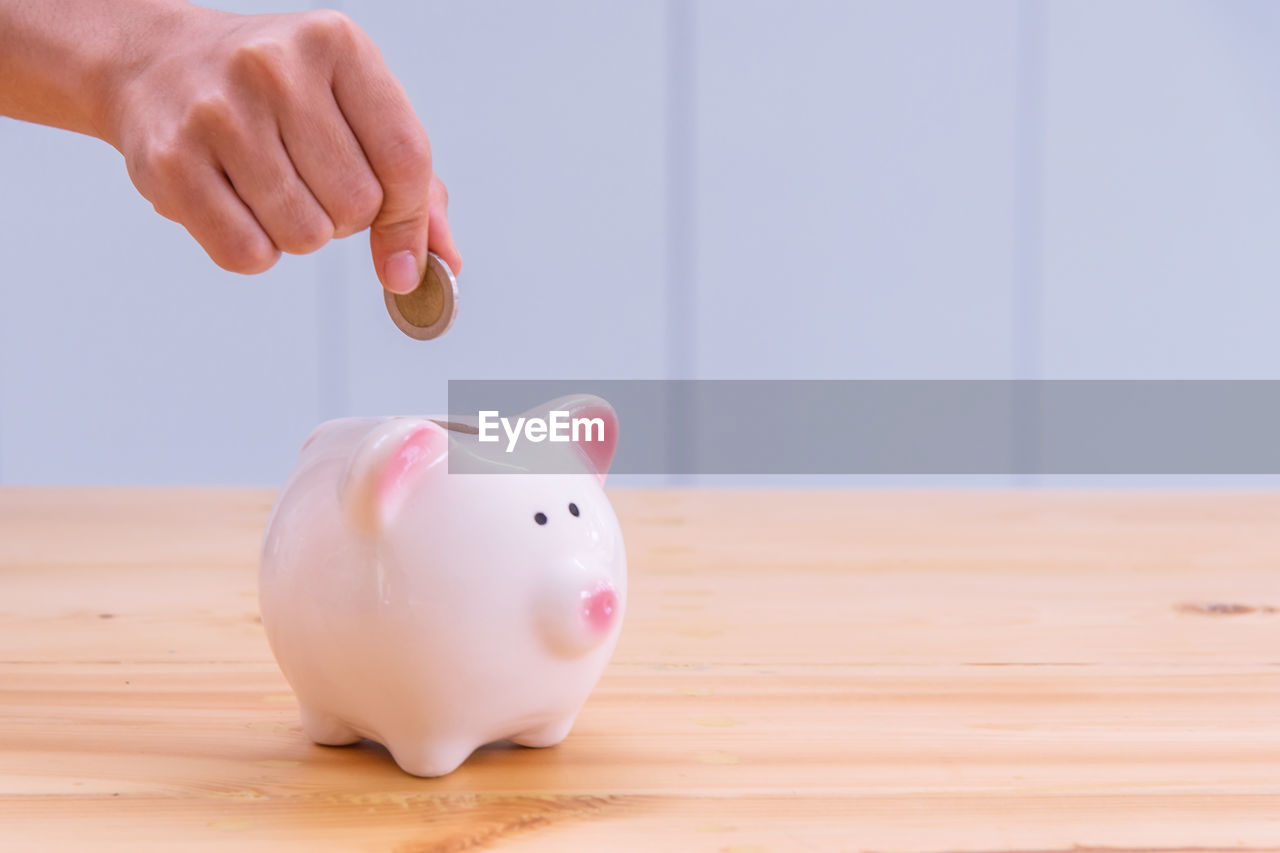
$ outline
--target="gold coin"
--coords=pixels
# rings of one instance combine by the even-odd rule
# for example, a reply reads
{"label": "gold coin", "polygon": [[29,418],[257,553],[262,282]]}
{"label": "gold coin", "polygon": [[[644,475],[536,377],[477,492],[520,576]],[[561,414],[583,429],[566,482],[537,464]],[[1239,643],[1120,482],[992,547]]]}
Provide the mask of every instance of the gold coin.
{"label": "gold coin", "polygon": [[435,253],[429,252],[425,272],[421,281],[416,289],[406,294],[396,294],[384,290],[385,305],[392,320],[398,328],[410,337],[419,340],[429,340],[441,336],[452,324],[457,312],[457,285],[455,277],[446,263]]}

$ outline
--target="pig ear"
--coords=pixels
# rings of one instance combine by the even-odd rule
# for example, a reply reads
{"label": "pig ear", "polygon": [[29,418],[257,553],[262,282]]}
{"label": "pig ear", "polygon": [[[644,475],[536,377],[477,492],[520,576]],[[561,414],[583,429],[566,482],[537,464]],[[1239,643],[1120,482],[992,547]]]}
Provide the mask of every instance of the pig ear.
{"label": "pig ear", "polygon": [[615,411],[609,403],[597,396],[583,394],[561,397],[526,414],[546,419],[551,411],[567,411],[571,422],[582,418],[588,422],[578,433],[579,439],[575,444],[589,470],[603,483],[613,460],[618,443],[618,419]]}
{"label": "pig ear", "polygon": [[341,496],[344,511],[354,528],[367,535],[374,535],[394,520],[408,496],[425,472],[447,459],[448,437],[444,429],[431,421],[406,418],[396,418],[379,425],[358,445],[349,462]]}

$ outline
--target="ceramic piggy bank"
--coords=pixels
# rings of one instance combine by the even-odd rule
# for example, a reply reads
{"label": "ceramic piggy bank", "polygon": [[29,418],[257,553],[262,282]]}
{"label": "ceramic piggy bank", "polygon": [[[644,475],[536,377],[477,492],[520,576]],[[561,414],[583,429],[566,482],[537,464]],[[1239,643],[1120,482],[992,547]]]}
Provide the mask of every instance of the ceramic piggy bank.
{"label": "ceramic piggy bank", "polygon": [[504,738],[529,747],[549,747],[563,740],[612,653],[626,605],[626,568],[623,540],[602,484],[616,445],[617,425],[613,409],[597,397],[565,397],[528,416],[562,413],[589,426],[566,440],[536,444],[539,459],[556,473],[536,473],[526,457],[510,451],[507,435],[495,442],[474,425],[424,417],[352,418],[322,424],[304,444],[295,471],[280,493],[268,524],[260,572],[260,607],[270,645],[299,702],[304,732],[319,744],[342,745],[368,737],[384,744],[402,769],[417,776],[440,776],[454,770],[480,745]]}

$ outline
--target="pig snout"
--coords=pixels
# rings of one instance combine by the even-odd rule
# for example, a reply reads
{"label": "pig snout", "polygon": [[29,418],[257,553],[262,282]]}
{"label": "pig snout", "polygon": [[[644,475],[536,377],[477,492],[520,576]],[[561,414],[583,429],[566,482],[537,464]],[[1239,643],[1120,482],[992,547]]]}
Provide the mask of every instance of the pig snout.
{"label": "pig snout", "polygon": [[613,585],[607,581],[600,581],[591,588],[581,591],[581,617],[589,631],[602,635],[607,634],[618,617],[619,600]]}
{"label": "pig snout", "polygon": [[543,588],[538,608],[538,620],[544,639],[553,652],[562,657],[571,658],[583,655],[596,648],[612,634],[620,621],[623,602],[618,590],[610,580],[600,577],[585,579],[578,573],[569,573],[558,578],[551,579]]}

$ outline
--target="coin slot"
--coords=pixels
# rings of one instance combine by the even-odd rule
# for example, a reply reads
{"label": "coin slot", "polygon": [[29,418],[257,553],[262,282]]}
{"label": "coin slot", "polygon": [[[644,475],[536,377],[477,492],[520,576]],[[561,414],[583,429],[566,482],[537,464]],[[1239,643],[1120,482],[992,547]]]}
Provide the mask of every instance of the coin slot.
{"label": "coin slot", "polygon": [[447,430],[472,435],[478,435],[479,431],[478,427],[465,423],[432,419],[434,423]]}

